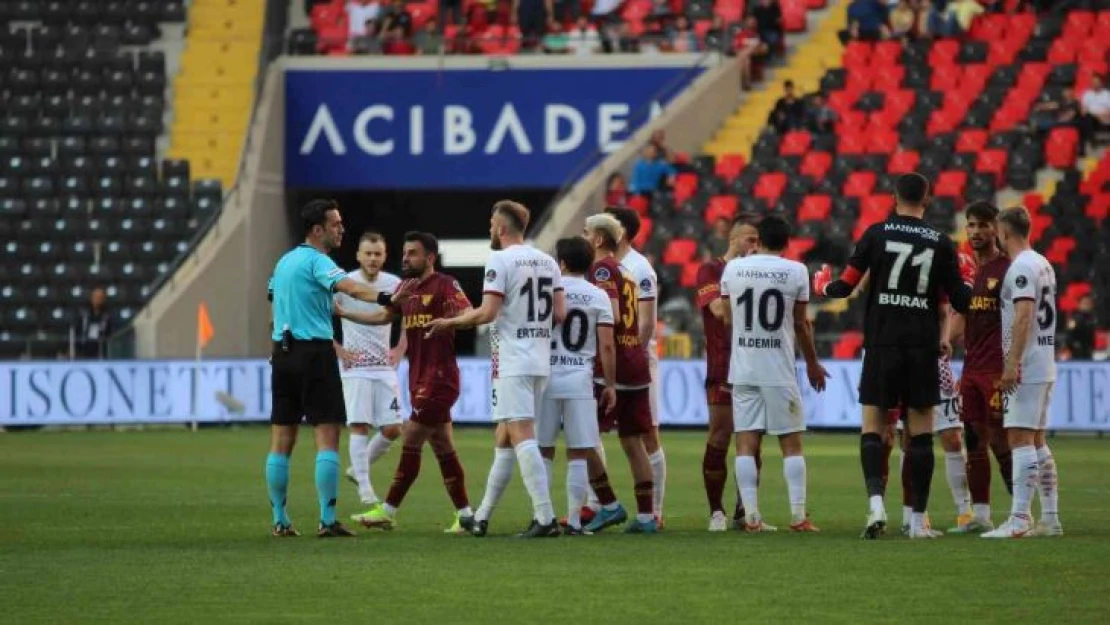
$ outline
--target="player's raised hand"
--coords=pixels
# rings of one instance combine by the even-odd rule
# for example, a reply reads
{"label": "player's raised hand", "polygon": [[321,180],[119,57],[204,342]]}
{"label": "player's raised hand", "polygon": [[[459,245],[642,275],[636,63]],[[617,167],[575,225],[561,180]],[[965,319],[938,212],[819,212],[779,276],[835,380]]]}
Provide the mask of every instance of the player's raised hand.
{"label": "player's raised hand", "polygon": [[827,288],[833,282],[831,267],[827,264],[823,264],[821,268],[813,275],[813,288],[814,292],[823,297]]}
{"label": "player's raised hand", "polygon": [[599,400],[599,406],[605,414],[609,414],[615,408],[616,402],[616,392],[614,387],[608,386],[603,388]]}
{"label": "player's raised hand", "polygon": [[819,363],[815,363],[813,367],[807,366],[806,370],[807,376],[812,388],[818,392],[823,392],[826,387],[826,381],[830,376],[824,367]]}
{"label": "player's raised hand", "polygon": [[960,253],[958,256],[959,269],[962,281],[970,287],[974,286],[977,270],[976,260],[971,255],[964,253]]}
{"label": "player's raised hand", "polygon": [[436,319],[429,320],[425,326],[425,338],[430,338],[437,334],[453,328],[452,319],[448,318],[436,318]]}
{"label": "player's raised hand", "polygon": [[413,293],[417,280],[413,279],[401,281],[396,290],[391,297],[391,305],[397,309],[413,297]]}

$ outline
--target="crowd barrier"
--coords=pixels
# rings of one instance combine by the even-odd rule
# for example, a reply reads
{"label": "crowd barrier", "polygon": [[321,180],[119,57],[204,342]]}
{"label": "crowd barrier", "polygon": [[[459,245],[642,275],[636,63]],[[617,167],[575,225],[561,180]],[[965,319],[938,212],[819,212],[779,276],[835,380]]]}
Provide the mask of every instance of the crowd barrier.
{"label": "crowd barrier", "polygon": [[[0,425],[73,425],[196,422],[266,421],[270,411],[270,366],[266,360],[173,361],[6,362],[0,368]],[[1089,431],[1110,431],[1110,362],[1060,362],[1049,422],[1052,430]],[[861,366],[860,361],[823,361],[830,375],[825,393],[817,394],[805,382],[803,365],[799,364],[798,373],[807,423],[811,428],[852,429],[859,427],[860,416],[857,389]],[[707,423],[704,389],[704,361],[662,361],[660,369],[660,394],[661,424],[677,426],[698,426]],[[452,412],[459,423],[489,423],[490,366],[489,359],[463,358],[459,360],[462,378],[462,393]],[[402,388],[407,388],[407,362],[399,370]],[[407,393],[402,393],[403,414],[408,414]]]}

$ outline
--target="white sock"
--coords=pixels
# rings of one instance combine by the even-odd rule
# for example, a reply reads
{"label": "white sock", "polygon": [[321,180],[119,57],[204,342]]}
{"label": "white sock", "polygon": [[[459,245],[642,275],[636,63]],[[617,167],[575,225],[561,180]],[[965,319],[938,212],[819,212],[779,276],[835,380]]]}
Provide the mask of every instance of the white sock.
{"label": "white sock", "polygon": [[911,531],[919,531],[925,529],[925,513],[912,512],[911,517]]}
{"label": "white sock", "polygon": [[649,456],[653,477],[653,511],[656,517],[662,518],[666,478],[667,473],[665,453],[661,447]]}
{"label": "white sock", "polygon": [[544,525],[549,524],[553,521],[554,515],[544,464],[537,442],[532,438],[516,445],[515,451],[524,483],[533,504],[535,520]]}
{"label": "white sock", "polygon": [[963,452],[945,452],[946,474],[949,486],[959,515],[966,515],[971,513],[970,494],[967,481],[966,468],[966,461]]}
{"label": "white sock", "polygon": [[1028,520],[1031,516],[1031,508],[1033,496],[1038,484],[1039,466],[1036,449],[1032,445],[1012,448],[1013,478],[1013,487],[1012,516],[1021,516]]}
{"label": "white sock", "polygon": [[395,516],[397,509],[393,506],[388,503],[383,503],[382,508],[390,517]]}
{"label": "white sock", "polygon": [[735,467],[735,478],[739,488],[742,504],[749,518],[760,518],[758,506],[758,488],[757,484],[758,476],[755,460],[753,456],[737,456],[734,463]]}
{"label": "white sock", "polygon": [[912,521],[913,515],[912,507],[903,505],[902,508],[902,526],[910,526]]}
{"label": "white sock", "polygon": [[379,459],[387,453],[393,443],[393,440],[386,438],[379,432],[369,441],[368,450],[368,461],[371,466]]}
{"label": "white sock", "polygon": [[476,520],[489,520],[492,514],[509,483],[513,474],[516,457],[512,449],[504,448],[495,448],[494,460],[488,475],[486,489],[480,506],[475,515]]}
{"label": "white sock", "polygon": [[793,523],[797,523],[806,520],[806,465],[804,457],[800,455],[785,457],[783,463],[783,469],[788,488],[788,493]]}
{"label": "white sock", "polygon": [[[595,512],[602,507],[592,487],[588,486],[587,501],[586,506]],[[607,462],[604,444],[599,441],[599,442],[595,450],[604,464],[607,466]]]}
{"label": "white sock", "polygon": [[1053,524],[1058,522],[1058,477],[1056,464],[1052,453],[1049,447],[1046,445],[1036,450],[1039,467],[1038,487],[1041,505],[1041,519],[1043,523]]}
{"label": "white sock", "polygon": [[879,495],[869,496],[869,505],[872,512],[883,512],[885,515],[885,505],[883,496]]}
{"label": "white sock", "polygon": [[990,504],[973,504],[972,506],[974,515],[976,519],[985,520],[990,520],[992,515]]}
{"label": "white sock", "polygon": [[359,434],[351,433],[349,437],[349,456],[354,475],[357,482],[360,499],[365,504],[378,503],[378,498],[371,485],[370,479],[368,455],[368,436]]}
{"label": "white sock", "polygon": [[545,472],[546,479],[549,489],[554,482],[554,460],[544,457],[543,460]]}
{"label": "white sock", "polygon": [[586,459],[568,461],[566,486],[568,517],[568,526],[580,528],[581,524],[580,514],[582,506],[586,498],[586,494],[589,487],[589,479]]}

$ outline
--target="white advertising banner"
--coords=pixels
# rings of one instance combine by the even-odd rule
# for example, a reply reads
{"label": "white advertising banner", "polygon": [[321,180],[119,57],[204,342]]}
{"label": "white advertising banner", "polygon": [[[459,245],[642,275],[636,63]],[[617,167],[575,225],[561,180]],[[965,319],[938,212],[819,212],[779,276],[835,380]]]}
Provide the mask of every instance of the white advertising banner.
{"label": "white advertising banner", "polygon": [[[270,410],[270,367],[266,360],[224,360],[196,363],[188,361],[0,362],[0,425],[46,425],[253,421],[268,421]],[[1110,431],[1110,362],[1059,362],[1049,423],[1052,430]],[[824,361],[830,376],[825,393],[812,392],[804,378],[804,368],[799,363],[799,380],[807,423],[810,427],[853,429],[859,426],[858,384],[861,367],[860,361]],[[662,425],[697,426],[707,423],[704,389],[704,361],[662,361],[660,368],[660,397]],[[461,358],[461,395],[452,412],[459,423],[489,423],[490,368],[488,359]],[[401,388],[407,388],[407,363],[400,368]],[[238,403],[242,412],[231,412],[227,406]],[[405,415],[409,406],[406,396],[402,400]]]}

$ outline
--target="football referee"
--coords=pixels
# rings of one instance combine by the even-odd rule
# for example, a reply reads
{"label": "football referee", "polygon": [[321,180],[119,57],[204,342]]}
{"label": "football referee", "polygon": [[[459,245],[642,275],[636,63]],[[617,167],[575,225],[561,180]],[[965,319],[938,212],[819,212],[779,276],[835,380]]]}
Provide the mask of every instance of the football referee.
{"label": "football referee", "polygon": [[[338,361],[333,349],[332,309],[334,293],[341,292],[361,301],[382,303],[376,290],[351,280],[327,255],[341,244],[344,230],[337,204],[331,200],[312,200],[300,212],[305,242],[283,255],[276,265],[269,282],[272,321],[271,444],[266,464],[265,475],[273,516],[272,536],[283,537],[298,536],[286,512],[286,499],[289,476],[289,461],[302,417],[314,426],[316,443],[315,479],[320,509],[318,537],[342,537],[355,535],[336,521],[336,507],[340,468],[338,449],[341,428],[346,419]],[[381,297],[388,305],[389,296],[383,293]]]}

